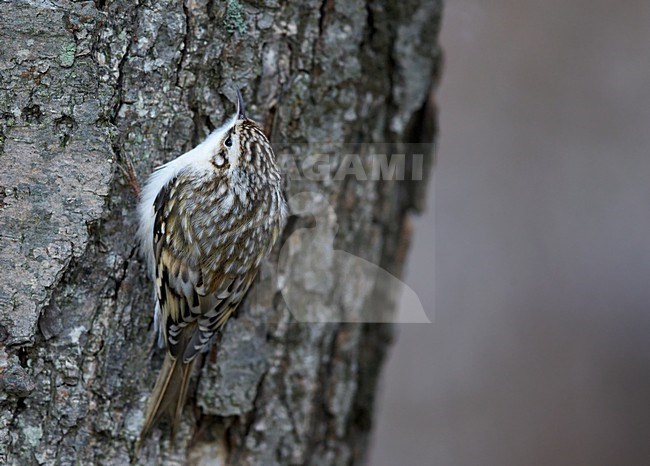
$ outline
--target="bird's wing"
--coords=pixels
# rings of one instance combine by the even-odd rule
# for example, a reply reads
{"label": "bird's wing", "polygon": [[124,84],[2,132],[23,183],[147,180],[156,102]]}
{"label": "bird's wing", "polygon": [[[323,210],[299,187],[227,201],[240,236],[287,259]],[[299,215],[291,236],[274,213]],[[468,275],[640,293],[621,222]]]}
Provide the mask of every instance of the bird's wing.
{"label": "bird's wing", "polygon": [[[200,255],[186,240],[189,236],[178,230],[184,228],[180,219],[179,204],[175,199],[180,188],[178,178],[170,181],[159,193],[154,204],[155,216],[153,238],[155,265],[155,286],[160,309],[160,326],[170,355],[175,358],[182,354],[184,362],[188,362],[194,358],[196,354],[207,346],[214,332],[226,322],[228,317],[240,302],[242,285],[247,281],[246,277],[238,277],[217,272],[204,268]],[[169,231],[176,231],[172,238]]]}

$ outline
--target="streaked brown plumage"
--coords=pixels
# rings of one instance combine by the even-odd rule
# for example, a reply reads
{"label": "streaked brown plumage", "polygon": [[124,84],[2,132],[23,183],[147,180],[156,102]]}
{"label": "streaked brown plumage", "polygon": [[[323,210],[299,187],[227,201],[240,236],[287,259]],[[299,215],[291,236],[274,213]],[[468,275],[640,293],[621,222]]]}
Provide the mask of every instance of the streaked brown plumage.
{"label": "streaked brown plumage", "polygon": [[165,360],[150,399],[141,438],[149,432],[162,413],[171,412],[173,432],[179,422],[193,365],[198,354],[208,349],[215,333],[223,327],[245,295],[256,275],[262,261],[278,238],[286,213],[286,205],[281,189],[281,179],[270,143],[258,125],[245,117],[241,95],[238,91],[238,109],[235,116],[194,149],[158,169],[147,182],[139,207],[140,221],[140,239],[154,279],[157,303],[155,315],[161,339],[167,350]]}

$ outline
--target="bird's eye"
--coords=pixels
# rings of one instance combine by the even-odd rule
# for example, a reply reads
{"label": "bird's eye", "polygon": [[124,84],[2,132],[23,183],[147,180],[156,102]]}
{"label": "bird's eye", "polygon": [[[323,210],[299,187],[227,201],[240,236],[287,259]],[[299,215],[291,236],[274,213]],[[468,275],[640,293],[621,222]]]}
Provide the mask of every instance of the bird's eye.
{"label": "bird's eye", "polygon": [[224,144],[228,147],[231,147],[232,145],[232,140],[230,136],[225,140]]}

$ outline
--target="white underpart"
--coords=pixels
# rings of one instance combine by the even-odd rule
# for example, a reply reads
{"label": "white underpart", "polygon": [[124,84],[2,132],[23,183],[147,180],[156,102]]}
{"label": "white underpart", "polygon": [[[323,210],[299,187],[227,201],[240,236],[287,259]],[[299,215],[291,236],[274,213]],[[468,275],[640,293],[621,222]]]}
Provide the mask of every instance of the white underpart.
{"label": "white underpart", "polygon": [[[175,178],[182,170],[187,169],[195,170],[198,174],[213,169],[210,161],[228,130],[235,124],[237,116],[236,114],[222,126],[211,133],[203,142],[193,149],[156,169],[148,179],[143,189],[138,207],[139,227],[137,235],[141,246],[141,252],[146,260],[150,277],[155,281],[155,262],[153,242],[153,233],[155,218],[154,202],[158,194],[168,182]],[[158,318],[160,311],[158,304],[154,313],[155,323],[155,328],[159,328]]]}

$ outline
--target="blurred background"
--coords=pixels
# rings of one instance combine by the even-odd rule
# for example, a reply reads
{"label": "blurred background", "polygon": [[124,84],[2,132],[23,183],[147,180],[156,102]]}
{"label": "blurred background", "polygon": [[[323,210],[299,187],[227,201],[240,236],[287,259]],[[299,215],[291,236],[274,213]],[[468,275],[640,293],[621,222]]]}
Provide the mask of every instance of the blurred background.
{"label": "blurred background", "polygon": [[399,324],[398,339],[383,374],[370,466],[421,465],[650,465],[650,2],[602,0],[448,0],[445,7],[441,40],[446,56],[442,83],[436,94],[440,113],[440,143],[434,183],[430,187],[428,212],[416,220],[415,239],[410,255],[407,283],[417,292],[434,324]]}

